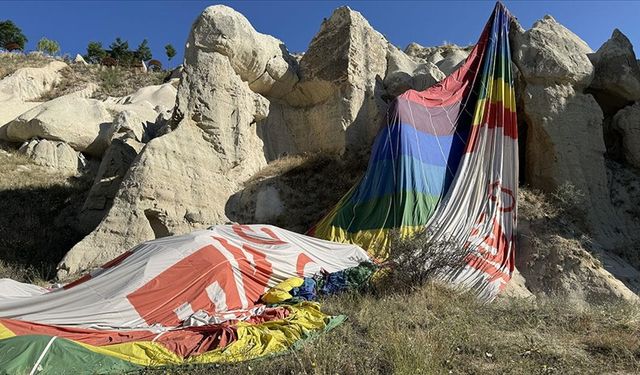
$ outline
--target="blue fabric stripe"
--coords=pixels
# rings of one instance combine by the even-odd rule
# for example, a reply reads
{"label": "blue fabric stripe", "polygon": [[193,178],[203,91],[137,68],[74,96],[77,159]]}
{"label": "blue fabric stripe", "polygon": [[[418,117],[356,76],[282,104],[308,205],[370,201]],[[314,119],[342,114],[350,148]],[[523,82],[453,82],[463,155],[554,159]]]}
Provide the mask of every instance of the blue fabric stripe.
{"label": "blue fabric stripe", "polygon": [[401,155],[409,156],[419,160],[425,164],[446,167],[454,138],[459,137],[456,135],[436,136],[424,133],[417,130],[411,125],[407,124],[400,124],[387,127],[380,132],[376,138],[373,147],[372,161],[377,162],[383,160],[390,160],[398,158]]}
{"label": "blue fabric stripe", "polygon": [[[369,167],[366,174],[352,197],[351,201],[356,202],[362,202],[398,192],[409,191],[435,196],[441,196],[446,185],[447,179],[446,167],[426,164],[415,158],[404,155],[394,161],[388,159],[379,161]],[[394,171],[398,175],[394,176]]]}

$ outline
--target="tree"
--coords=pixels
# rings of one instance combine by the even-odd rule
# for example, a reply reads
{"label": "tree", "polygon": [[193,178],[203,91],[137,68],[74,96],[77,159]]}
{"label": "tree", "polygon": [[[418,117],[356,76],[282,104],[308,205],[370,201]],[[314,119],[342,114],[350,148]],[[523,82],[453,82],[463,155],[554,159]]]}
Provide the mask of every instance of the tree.
{"label": "tree", "polygon": [[138,47],[136,51],[137,58],[144,61],[148,61],[152,59],[152,53],[150,48],[149,48],[147,39],[144,39]]}
{"label": "tree", "polygon": [[107,55],[106,51],[102,48],[102,42],[90,41],[87,47],[87,53],[85,57],[86,61],[90,63],[97,64],[101,62]]}
{"label": "tree", "polygon": [[112,57],[116,59],[121,61],[126,60],[129,50],[129,46],[127,41],[123,40],[118,36],[115,41],[109,45],[109,49],[110,47]]}
{"label": "tree", "polygon": [[16,43],[23,51],[25,45],[28,40],[19,27],[14,24],[10,19],[5,21],[0,21],[0,47],[4,47],[12,43]]}
{"label": "tree", "polygon": [[176,51],[174,47],[170,44],[167,44],[165,47],[165,51],[169,61],[176,55]]}
{"label": "tree", "polygon": [[55,55],[60,49],[58,42],[43,37],[38,41],[37,46],[37,50],[46,53],[50,55]]}

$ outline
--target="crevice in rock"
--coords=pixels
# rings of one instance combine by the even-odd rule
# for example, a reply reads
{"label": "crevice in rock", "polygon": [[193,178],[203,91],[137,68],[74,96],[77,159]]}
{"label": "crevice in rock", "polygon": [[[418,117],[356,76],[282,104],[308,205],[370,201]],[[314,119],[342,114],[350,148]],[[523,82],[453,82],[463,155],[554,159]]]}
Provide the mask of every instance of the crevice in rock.
{"label": "crevice in rock", "polygon": [[154,233],[155,238],[167,237],[172,235],[167,226],[164,222],[166,219],[165,214],[158,210],[152,209],[148,209],[144,211],[145,216],[148,221],[151,228]]}

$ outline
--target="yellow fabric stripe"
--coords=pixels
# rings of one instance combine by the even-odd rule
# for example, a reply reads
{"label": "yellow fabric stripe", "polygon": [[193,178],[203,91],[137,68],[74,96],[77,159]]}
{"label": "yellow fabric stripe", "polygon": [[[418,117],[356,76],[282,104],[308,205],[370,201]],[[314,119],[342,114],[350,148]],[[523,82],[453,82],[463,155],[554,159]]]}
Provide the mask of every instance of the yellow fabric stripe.
{"label": "yellow fabric stripe", "polygon": [[11,331],[7,327],[0,323],[0,340],[9,338],[17,336]]}
{"label": "yellow fabric stripe", "polygon": [[146,366],[157,366],[183,363],[182,358],[162,345],[154,342],[148,341],[131,342],[102,346],[95,346],[77,341],[73,341],[76,343],[95,353],[110,356],[136,364]]}
{"label": "yellow fabric stripe", "polygon": [[[312,302],[303,302],[294,306],[286,306],[290,311],[290,315],[286,319],[271,321],[255,325],[247,323],[238,323],[237,333],[238,339],[225,347],[184,359],[160,344],[149,341],[141,341],[102,346],[95,346],[77,341],[73,341],[93,352],[113,357],[143,366],[156,366],[189,363],[211,363],[236,362],[273,354],[291,349],[292,345],[312,333],[325,329],[327,315],[321,312],[319,304]],[[16,335],[0,323],[0,339],[7,339]]]}
{"label": "yellow fabric stripe", "polygon": [[515,95],[513,87],[501,78],[489,79],[488,89],[485,98],[479,100],[476,106],[473,121],[473,126],[480,124],[484,115],[485,108],[487,100],[489,99],[491,104],[496,104],[500,103],[507,109],[514,112],[516,107],[515,102]]}
{"label": "yellow fabric stripe", "polygon": [[[355,244],[360,246],[366,250],[370,255],[380,260],[384,260],[388,256],[389,236],[390,231],[395,229],[390,229],[386,228],[366,230],[351,233],[341,228],[333,226],[324,226],[316,228],[315,237],[326,239],[330,241]],[[410,236],[424,229],[424,226],[404,226],[397,229],[402,237]]]}

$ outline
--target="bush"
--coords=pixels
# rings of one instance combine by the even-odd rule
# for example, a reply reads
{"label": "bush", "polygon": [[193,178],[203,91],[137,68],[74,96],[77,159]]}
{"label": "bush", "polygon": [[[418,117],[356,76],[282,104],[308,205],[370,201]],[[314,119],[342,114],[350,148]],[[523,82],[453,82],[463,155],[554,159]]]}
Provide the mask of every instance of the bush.
{"label": "bush", "polygon": [[38,41],[37,46],[37,50],[45,53],[49,55],[54,55],[58,52],[60,51],[60,47],[58,43],[58,42],[43,37]]}
{"label": "bush", "polygon": [[452,269],[457,269],[464,266],[466,257],[470,254],[469,248],[464,248],[452,241],[442,240],[435,240],[424,230],[408,237],[401,235],[399,230],[391,232],[387,258],[383,265],[387,270],[378,285],[382,285],[385,289],[390,288],[395,291],[404,290],[412,290],[422,287],[425,283],[438,277]]}

